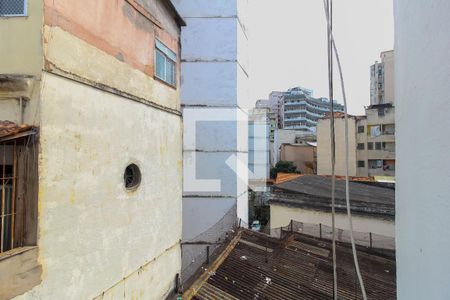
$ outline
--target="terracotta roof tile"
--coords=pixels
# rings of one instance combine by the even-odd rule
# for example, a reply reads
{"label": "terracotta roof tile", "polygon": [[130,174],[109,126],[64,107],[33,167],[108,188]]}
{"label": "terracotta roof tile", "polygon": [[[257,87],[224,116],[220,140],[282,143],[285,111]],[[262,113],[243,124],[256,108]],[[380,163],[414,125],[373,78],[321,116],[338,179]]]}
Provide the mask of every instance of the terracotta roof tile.
{"label": "terracotta roof tile", "polygon": [[0,120],[0,138],[4,138],[5,137],[10,136],[26,131],[30,130],[34,127],[33,126],[25,124],[19,125],[13,122],[6,120]]}

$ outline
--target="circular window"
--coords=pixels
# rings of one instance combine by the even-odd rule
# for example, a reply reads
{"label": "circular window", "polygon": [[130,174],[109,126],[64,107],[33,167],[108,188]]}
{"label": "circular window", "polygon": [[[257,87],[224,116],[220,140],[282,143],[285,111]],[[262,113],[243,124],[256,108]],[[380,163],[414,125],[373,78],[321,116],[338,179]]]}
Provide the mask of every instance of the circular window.
{"label": "circular window", "polygon": [[126,167],[124,174],[124,183],[126,188],[129,189],[133,189],[138,187],[141,181],[141,173],[139,167],[135,164],[131,164]]}

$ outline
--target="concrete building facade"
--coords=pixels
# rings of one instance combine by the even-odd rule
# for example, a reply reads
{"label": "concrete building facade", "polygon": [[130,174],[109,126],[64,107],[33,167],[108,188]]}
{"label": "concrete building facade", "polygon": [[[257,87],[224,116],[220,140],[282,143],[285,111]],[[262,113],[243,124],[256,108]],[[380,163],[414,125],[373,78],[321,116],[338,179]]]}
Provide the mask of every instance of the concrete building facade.
{"label": "concrete building facade", "polygon": [[448,30],[450,23],[448,16],[450,9],[450,2],[445,0],[436,0],[431,3],[419,1],[397,0],[394,7],[395,27],[395,86],[397,139],[396,150],[398,166],[396,176],[396,205],[398,214],[396,219],[397,271],[397,299],[446,299],[450,293],[450,261],[447,257],[450,240],[448,232],[450,225],[450,205],[449,201],[450,187],[450,166],[448,129],[450,125],[449,85],[450,71],[448,64],[450,57],[450,37]]}
{"label": "concrete building facade", "polygon": [[[181,45],[182,71],[181,97],[183,110],[184,128],[184,148],[183,241],[188,241],[204,238],[214,242],[224,235],[236,222],[236,217],[248,222],[248,127],[247,108],[253,107],[254,103],[250,104],[248,56],[247,49],[248,39],[246,26],[247,0],[172,0],[187,24],[182,31]],[[185,246],[183,250],[183,264],[188,265],[205,251],[205,246]],[[201,235],[207,232],[207,238]]]}
{"label": "concrete building facade", "polygon": [[316,147],[307,143],[300,144],[282,144],[280,150],[280,156],[282,161],[292,161],[296,167],[298,171],[304,174],[316,174],[317,170],[317,161]]}
{"label": "concrete building facade", "polygon": [[[395,177],[395,131],[394,80],[393,76],[394,68],[394,50],[381,52],[382,62],[371,66],[371,105],[365,108],[365,116],[349,117],[349,162],[350,166],[349,175],[363,177],[372,176]],[[330,119],[321,119],[318,126],[318,174],[331,175],[331,161],[326,155],[330,155]],[[336,175],[345,175],[344,168],[345,149],[343,146],[344,140],[339,138],[344,136],[343,115],[338,113],[339,118],[336,122]]]}
{"label": "concrete building facade", "polygon": [[[19,173],[14,179],[24,192],[9,198],[16,203],[15,227],[22,227],[15,237],[13,249],[0,253],[0,299],[107,299],[126,298],[162,299],[172,292],[181,269],[182,125],[179,96],[180,28],[183,22],[170,2],[161,0],[107,1],[32,0],[22,2],[23,13],[0,18],[1,43],[0,48],[0,120],[8,120],[22,128],[33,125],[33,149],[18,152]],[[19,137],[9,136],[0,140],[3,149],[20,143]],[[25,163],[35,171],[20,173],[20,166]],[[27,153],[32,159],[22,162],[21,156]],[[28,222],[20,222],[21,213]],[[10,168],[2,162],[3,170]]]}
{"label": "concrete building facade", "polygon": [[[317,127],[317,175],[331,175],[332,171],[331,154],[330,122],[330,117],[319,119]],[[339,176],[346,176],[345,151],[345,119],[343,113],[335,113],[335,174]],[[348,143],[349,151],[348,174],[350,176],[357,176],[357,164],[356,160],[357,146],[356,126],[357,121],[357,117],[348,115],[348,120]]]}
{"label": "concrete building facade", "polygon": [[357,142],[356,149],[356,159],[357,169],[356,176],[384,176],[395,177],[395,108],[389,104],[383,105],[374,105],[366,108],[366,116],[357,118],[356,129],[356,138]]}
{"label": "concrete building facade", "polygon": [[[316,128],[318,120],[330,112],[331,106],[331,102],[325,98],[313,98],[313,91],[300,87],[295,88],[292,88],[283,93],[282,109],[280,111],[280,117],[283,129],[291,129],[300,130],[312,133],[316,133]],[[334,101],[334,111],[343,111],[343,106]]]}
{"label": "concrete building facade", "polygon": [[270,164],[270,149],[269,147],[270,141],[269,137],[271,128],[268,114],[269,110],[268,108],[257,108],[249,110],[249,123],[248,136],[249,140],[248,148],[249,182],[259,183],[258,186],[264,186],[268,178],[269,180]]}
{"label": "concrete building facade", "polygon": [[389,51],[385,51],[380,54],[381,62],[375,62],[375,64],[370,67],[370,76],[371,80],[370,91],[370,105],[376,105],[389,103],[394,104],[394,98],[395,100],[394,91],[394,50]]}

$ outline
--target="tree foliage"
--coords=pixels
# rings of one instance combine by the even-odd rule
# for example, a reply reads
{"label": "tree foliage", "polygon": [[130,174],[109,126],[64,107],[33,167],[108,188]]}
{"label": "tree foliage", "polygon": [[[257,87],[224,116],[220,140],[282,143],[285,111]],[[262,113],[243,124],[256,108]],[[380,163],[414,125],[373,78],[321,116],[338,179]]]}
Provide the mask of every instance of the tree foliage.
{"label": "tree foliage", "polygon": [[300,173],[292,161],[280,161],[274,166],[276,167],[272,168],[270,172],[271,178],[276,178],[276,177],[279,172],[288,173]]}

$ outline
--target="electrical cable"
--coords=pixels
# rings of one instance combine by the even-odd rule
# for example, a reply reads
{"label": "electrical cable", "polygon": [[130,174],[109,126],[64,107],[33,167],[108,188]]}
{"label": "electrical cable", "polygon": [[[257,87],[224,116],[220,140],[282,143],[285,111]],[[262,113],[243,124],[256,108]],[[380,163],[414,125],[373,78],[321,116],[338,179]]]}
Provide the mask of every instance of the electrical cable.
{"label": "electrical cable", "polygon": [[[353,225],[351,211],[350,207],[349,184],[349,167],[348,169],[349,162],[348,127],[348,121],[347,104],[343,74],[339,56],[333,35],[330,20],[330,8],[327,2],[332,0],[323,0],[329,36],[330,43],[336,57],[336,60],[338,67],[344,104],[345,130],[345,179],[346,201],[347,212],[349,224],[351,244],[354,262],[358,280],[360,284],[362,295],[364,300],[367,300],[367,297],[358,261],[354,237],[353,234]],[[334,114],[330,118],[334,120]],[[335,262],[333,262],[333,269],[335,266]],[[331,98],[330,101],[334,101]],[[334,132],[334,126],[333,129]]]}
{"label": "electrical cable", "polygon": [[330,111],[331,114],[330,119],[330,130],[331,152],[331,171],[332,175],[331,186],[331,199],[332,221],[332,251],[333,273],[333,299],[337,300],[337,274],[336,251],[336,237],[335,214],[335,184],[336,180],[335,171],[335,143],[334,104],[332,100],[334,98],[333,93],[333,63],[331,39],[332,21],[332,0],[326,0],[326,9],[329,14],[330,18],[330,27],[327,26],[328,66],[329,98],[331,102]]}

